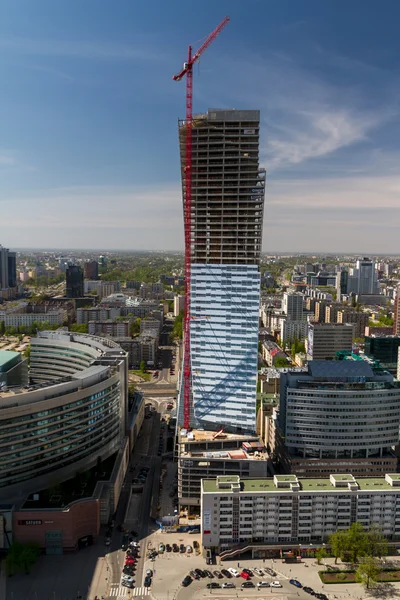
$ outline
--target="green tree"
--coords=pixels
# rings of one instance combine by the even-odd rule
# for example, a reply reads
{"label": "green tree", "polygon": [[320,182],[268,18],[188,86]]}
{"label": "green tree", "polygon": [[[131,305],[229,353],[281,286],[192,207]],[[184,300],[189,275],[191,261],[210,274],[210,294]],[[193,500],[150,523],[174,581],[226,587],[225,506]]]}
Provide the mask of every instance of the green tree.
{"label": "green tree", "polygon": [[79,324],[75,324],[77,323],[73,324],[69,327],[69,331],[79,333],[88,333],[88,325],[87,323]]}
{"label": "green tree", "polygon": [[130,326],[130,333],[131,337],[135,337],[134,336],[139,334],[140,332],[140,326],[141,320],[140,318],[136,318],[136,319],[131,321]]}
{"label": "green tree", "polygon": [[4,336],[6,329],[5,325],[5,321],[3,319],[0,323],[0,336]]}
{"label": "green tree", "polygon": [[371,557],[377,557],[381,558],[387,555],[388,551],[388,546],[386,538],[383,536],[382,531],[379,526],[374,522],[366,534],[367,537],[366,554]]}
{"label": "green tree", "polygon": [[144,373],[146,372],[146,365],[144,360],[143,359],[140,363],[140,370],[143,374]]}
{"label": "green tree", "polygon": [[283,368],[288,367],[288,362],[286,358],[282,357],[277,357],[274,362],[274,366],[278,368]]}
{"label": "green tree", "polygon": [[355,574],[357,581],[366,587],[366,589],[369,589],[370,585],[378,581],[380,570],[375,559],[369,555],[361,562]]}
{"label": "green tree", "polygon": [[28,359],[28,365],[30,365],[31,348],[31,347],[32,346],[28,345],[25,350],[24,352],[24,356]]}
{"label": "green tree", "polygon": [[182,339],[183,335],[183,321],[184,315],[183,310],[175,319],[175,320],[171,336],[170,336],[172,339],[177,338]]}
{"label": "green tree", "polygon": [[352,524],[347,532],[347,536],[348,550],[352,559],[352,563],[356,563],[359,556],[362,556],[366,554],[368,542],[366,533],[364,532],[363,527],[359,522],[352,523]]}
{"label": "green tree", "polygon": [[328,554],[325,548],[320,548],[316,551],[315,555],[317,559],[317,564],[319,565],[321,564],[321,560],[328,557]]}
{"label": "green tree", "polygon": [[347,543],[347,532],[343,531],[337,531],[329,536],[329,545],[331,549],[332,553],[335,558],[335,564],[337,564],[337,560],[343,556],[347,549],[348,544]]}
{"label": "green tree", "polygon": [[11,575],[18,571],[23,571],[29,573],[36,562],[40,554],[40,548],[38,544],[31,542],[24,544],[17,542],[13,542],[8,552],[6,559],[6,566],[8,574]]}

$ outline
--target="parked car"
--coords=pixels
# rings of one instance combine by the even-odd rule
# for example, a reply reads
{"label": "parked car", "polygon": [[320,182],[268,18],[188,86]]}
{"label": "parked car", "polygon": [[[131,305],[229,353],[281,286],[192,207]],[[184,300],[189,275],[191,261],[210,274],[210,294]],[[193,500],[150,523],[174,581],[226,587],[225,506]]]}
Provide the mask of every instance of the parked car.
{"label": "parked car", "polygon": [[260,581],[262,582],[258,582],[257,585],[258,588],[265,588],[270,587],[270,583],[266,581]]}
{"label": "parked car", "polygon": [[173,552],[179,552],[179,548],[177,544],[175,543],[173,543],[172,550],[173,548]]}
{"label": "parked car", "polygon": [[214,576],[218,578],[218,579],[222,579],[223,577],[220,571],[216,570],[214,571],[213,572]]}
{"label": "parked car", "polygon": [[298,588],[302,588],[302,584],[297,580],[295,579],[291,579],[290,578],[289,583],[297,587]]}
{"label": "parked car", "polygon": [[153,571],[151,569],[147,569],[146,572],[146,576],[152,577],[153,575]]}
{"label": "parked car", "polygon": [[241,577],[246,580],[249,580],[250,578],[250,577],[247,572],[242,571],[240,574],[240,578]]}
{"label": "parked car", "polygon": [[201,578],[205,578],[206,576],[205,572],[199,568],[196,568],[195,571]]}
{"label": "parked car", "polygon": [[207,570],[204,570],[205,575],[210,578],[214,578],[214,577],[211,571]]}
{"label": "parked car", "polygon": [[165,548],[166,550],[166,552],[171,552],[172,550],[172,548],[170,544],[166,544]]}
{"label": "parked car", "polygon": [[277,588],[281,588],[282,586],[282,584],[278,581],[272,581],[270,585],[271,585],[271,587]]}
{"label": "parked car", "polygon": [[134,584],[133,583],[128,581],[122,580],[121,583],[122,586],[125,587],[132,589],[134,588]]}
{"label": "parked car", "polygon": [[236,587],[234,583],[232,582],[226,582],[222,584],[222,588],[234,588]]}
{"label": "parked car", "polygon": [[304,586],[303,589],[305,592],[311,594],[309,595],[313,595],[315,594],[314,590],[310,587],[308,586]]}
{"label": "parked car", "polygon": [[186,552],[185,551],[185,546],[184,544],[180,544],[179,548],[179,552],[182,553]]}
{"label": "parked car", "polygon": [[232,573],[231,573],[226,569],[222,569],[221,572],[224,577],[228,578],[228,579],[232,577]]}
{"label": "parked car", "polygon": [[165,549],[165,545],[162,543],[159,544],[159,548],[158,552],[161,553],[159,554],[164,553]]}
{"label": "parked car", "polygon": [[209,583],[208,583],[206,587],[209,589],[214,589],[219,588],[221,587],[219,583],[215,582],[211,582]]}
{"label": "parked car", "polygon": [[182,586],[185,587],[186,587],[192,582],[192,578],[188,575],[187,575],[182,582]]}
{"label": "parked car", "polygon": [[191,546],[189,545],[187,545],[186,548],[186,552],[188,553],[192,553],[192,551],[193,551]]}
{"label": "parked car", "polygon": [[253,572],[249,569],[245,568],[242,569],[243,572],[248,574],[250,577],[253,576]]}
{"label": "parked car", "polygon": [[254,588],[255,586],[253,582],[249,580],[250,581],[245,581],[241,584],[241,588]]}
{"label": "parked car", "polygon": [[260,576],[263,576],[264,574],[262,570],[258,568],[254,568],[253,571],[255,573]]}
{"label": "parked car", "polygon": [[125,575],[123,575],[122,578],[123,581],[126,581],[132,583],[134,582],[134,580],[133,576]]}
{"label": "parked car", "polygon": [[232,568],[229,568],[228,570],[231,574],[231,575],[235,577],[239,577],[240,575],[239,571],[234,568],[230,567]]}
{"label": "parked car", "polygon": [[200,575],[194,571],[192,571],[194,570],[190,571],[190,575],[192,578],[193,579],[199,580],[200,579]]}

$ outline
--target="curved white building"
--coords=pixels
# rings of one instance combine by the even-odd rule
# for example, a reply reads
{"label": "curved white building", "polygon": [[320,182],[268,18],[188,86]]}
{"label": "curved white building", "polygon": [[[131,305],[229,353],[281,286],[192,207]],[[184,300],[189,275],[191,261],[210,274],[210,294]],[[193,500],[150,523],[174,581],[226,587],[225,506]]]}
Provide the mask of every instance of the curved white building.
{"label": "curved white building", "polygon": [[105,459],[118,451],[125,434],[127,407],[127,355],[115,342],[93,336],[62,331],[39,332],[37,338],[32,339],[30,379],[33,383],[25,388],[13,388],[0,394],[0,500],[21,496],[74,476],[76,472],[89,469],[100,459]]}

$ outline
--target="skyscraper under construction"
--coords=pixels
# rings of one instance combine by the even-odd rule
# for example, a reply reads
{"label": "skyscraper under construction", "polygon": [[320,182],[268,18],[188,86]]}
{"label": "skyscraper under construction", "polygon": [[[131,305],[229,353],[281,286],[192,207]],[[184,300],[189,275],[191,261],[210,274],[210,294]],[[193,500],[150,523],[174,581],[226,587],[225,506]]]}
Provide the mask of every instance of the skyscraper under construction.
{"label": "skyscraper under construction", "polygon": [[[212,430],[222,427],[235,432],[254,432],[256,420],[256,395],[260,286],[259,261],[261,249],[266,172],[259,165],[259,127],[260,113],[256,110],[219,110],[209,109],[208,113],[194,116],[192,126],[191,213],[190,235],[191,239],[190,322],[191,392],[191,422],[193,426]],[[185,195],[185,182],[186,122],[179,121],[179,134],[183,192]],[[178,423],[183,423],[183,388],[179,396]]]}

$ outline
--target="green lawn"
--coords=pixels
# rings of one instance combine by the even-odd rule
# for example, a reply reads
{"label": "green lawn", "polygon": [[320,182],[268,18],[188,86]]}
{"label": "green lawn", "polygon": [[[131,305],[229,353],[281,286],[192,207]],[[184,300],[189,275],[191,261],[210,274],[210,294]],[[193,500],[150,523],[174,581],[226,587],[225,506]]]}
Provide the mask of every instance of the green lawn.
{"label": "green lawn", "polygon": [[[326,584],[351,583],[356,583],[355,570],[341,571],[320,571],[319,574],[321,581]],[[400,570],[396,569],[391,570],[389,569],[387,570],[381,571],[378,581],[381,582],[400,582]]]}
{"label": "green lawn", "polygon": [[143,371],[137,370],[129,370],[129,374],[132,374],[137,376],[141,378],[146,381],[151,381],[152,375],[151,373],[141,372]]}

